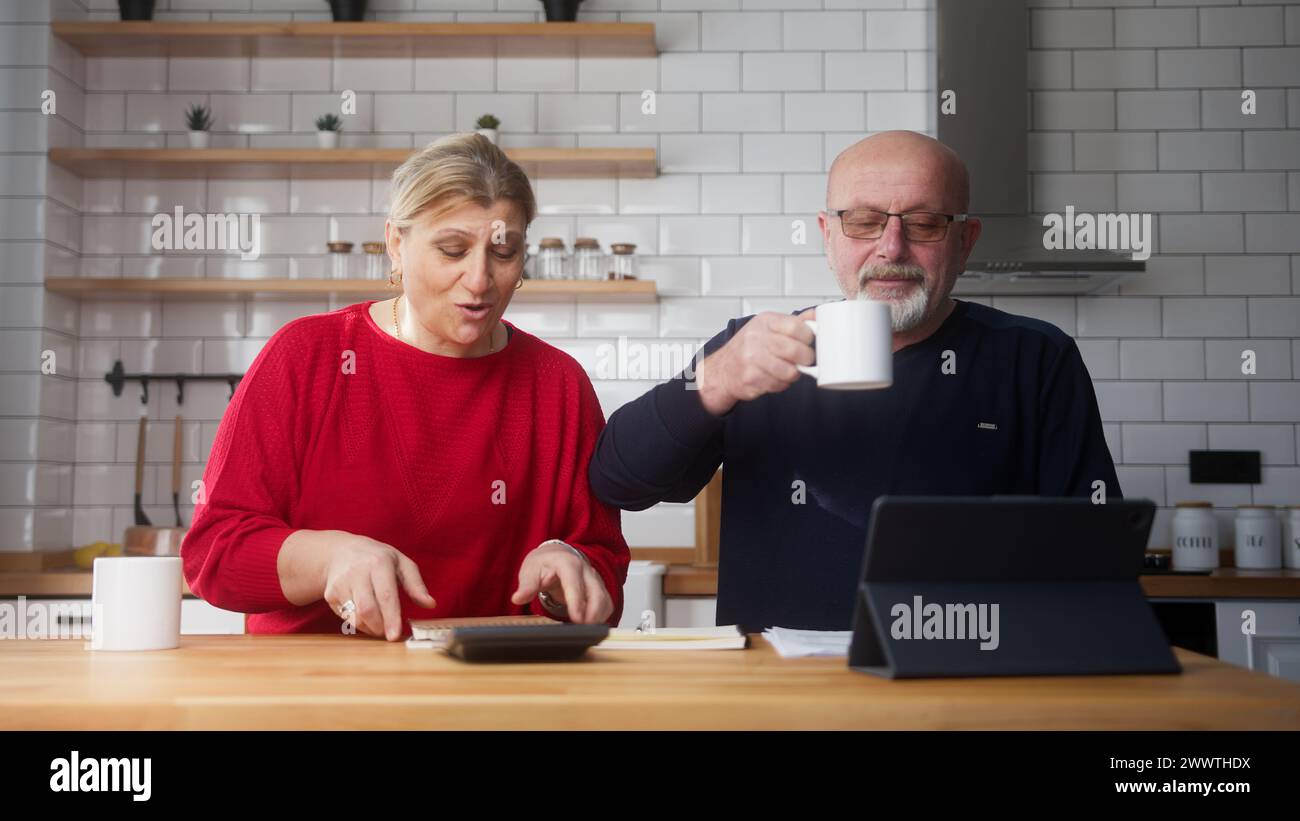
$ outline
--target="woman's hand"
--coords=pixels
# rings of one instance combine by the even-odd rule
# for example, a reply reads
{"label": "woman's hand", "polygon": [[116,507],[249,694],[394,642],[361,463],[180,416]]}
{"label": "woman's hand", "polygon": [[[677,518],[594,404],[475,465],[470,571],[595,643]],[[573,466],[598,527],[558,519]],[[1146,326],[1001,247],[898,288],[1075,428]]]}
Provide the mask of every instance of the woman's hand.
{"label": "woman's hand", "polygon": [[344,540],[337,544],[326,567],[324,598],[334,612],[339,614],[344,602],[351,601],[355,604],[354,624],[363,632],[395,641],[402,637],[404,630],[399,594],[399,585],[419,605],[429,608],[436,606],[436,602],[428,592],[415,562],[391,546],[363,536],[353,535],[351,539]]}
{"label": "woman's hand", "polygon": [[302,605],[324,598],[334,612],[341,615],[342,604],[350,600],[355,604],[355,612],[348,620],[365,633],[385,637],[391,642],[400,639],[404,632],[399,593],[399,586],[420,606],[432,608],[437,604],[428,592],[415,562],[391,546],[367,537],[342,531],[298,530],[285,539],[278,558],[278,569],[284,594],[292,603]]}
{"label": "woman's hand", "polygon": [[524,559],[519,574],[519,587],[512,597],[514,605],[525,604],[544,591],[564,606],[572,623],[601,623],[608,620],[613,611],[613,603],[602,579],[585,558],[580,557],[577,551],[560,542],[546,542],[533,550]]}

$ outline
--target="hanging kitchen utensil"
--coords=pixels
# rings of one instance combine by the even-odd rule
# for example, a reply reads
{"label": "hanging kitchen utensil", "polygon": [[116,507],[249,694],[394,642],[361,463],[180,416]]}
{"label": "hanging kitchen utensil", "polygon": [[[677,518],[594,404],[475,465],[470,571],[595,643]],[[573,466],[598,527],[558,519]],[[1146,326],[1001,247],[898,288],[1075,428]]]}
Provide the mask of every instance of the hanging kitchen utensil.
{"label": "hanging kitchen utensil", "polygon": [[[182,527],[154,527],[144,512],[142,502],[147,421],[141,417],[137,449],[135,489],[135,525],[127,528],[123,540],[123,553],[127,555],[162,556],[179,556],[181,542],[186,532]],[[178,488],[179,474],[179,441],[174,439],[173,466],[173,489]],[[177,430],[180,430],[180,418],[177,416]],[[178,501],[175,506],[178,512]]]}
{"label": "hanging kitchen utensil", "polygon": [[181,479],[182,418],[179,414],[175,417],[175,426],[172,461],[172,482],[171,486],[173,505],[176,521],[176,527],[184,528],[179,508],[179,494]]}
{"label": "hanging kitchen utensil", "polygon": [[139,419],[135,473],[134,496],[134,525],[139,526],[150,526],[151,522],[144,511],[142,503],[142,495],[144,480],[144,468],[147,426],[147,419],[144,415]]}

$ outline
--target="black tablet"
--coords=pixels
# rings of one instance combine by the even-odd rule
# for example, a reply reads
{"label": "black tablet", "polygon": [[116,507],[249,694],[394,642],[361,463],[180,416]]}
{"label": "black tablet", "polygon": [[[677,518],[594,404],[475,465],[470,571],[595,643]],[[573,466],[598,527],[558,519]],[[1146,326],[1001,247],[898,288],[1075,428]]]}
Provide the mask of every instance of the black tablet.
{"label": "black tablet", "polygon": [[1016,496],[970,497],[883,496],[875,499],[856,599],[848,664],[853,669],[888,677],[993,676],[1179,673],[1180,666],[1140,584],[1144,554],[1156,510],[1152,500],[1118,499],[1095,505],[1090,499]]}

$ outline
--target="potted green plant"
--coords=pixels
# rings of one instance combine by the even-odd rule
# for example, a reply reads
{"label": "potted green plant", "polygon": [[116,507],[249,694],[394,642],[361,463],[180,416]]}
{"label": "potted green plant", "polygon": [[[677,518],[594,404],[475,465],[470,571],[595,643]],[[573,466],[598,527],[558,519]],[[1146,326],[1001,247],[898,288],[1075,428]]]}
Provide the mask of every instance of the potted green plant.
{"label": "potted green plant", "polygon": [[484,114],[477,119],[476,124],[476,132],[485,137],[495,145],[497,142],[498,130],[500,123],[499,119],[491,114]]}
{"label": "potted green plant", "polygon": [[354,22],[364,20],[368,0],[328,0],[334,22]]}
{"label": "potted green plant", "polygon": [[317,140],[320,148],[328,149],[337,148],[342,122],[340,117],[332,113],[327,113],[319,117],[314,121],[317,128]]}
{"label": "potted green plant", "polygon": [[196,149],[207,148],[209,144],[210,130],[213,123],[211,111],[206,105],[196,104],[188,107],[185,116],[188,132],[189,147]]}
{"label": "potted green plant", "polygon": [[576,21],[578,6],[581,0],[542,0],[544,7],[547,22],[572,22]]}
{"label": "potted green plant", "polygon": [[120,19],[124,21],[145,21],[152,20],[155,3],[155,0],[118,0]]}

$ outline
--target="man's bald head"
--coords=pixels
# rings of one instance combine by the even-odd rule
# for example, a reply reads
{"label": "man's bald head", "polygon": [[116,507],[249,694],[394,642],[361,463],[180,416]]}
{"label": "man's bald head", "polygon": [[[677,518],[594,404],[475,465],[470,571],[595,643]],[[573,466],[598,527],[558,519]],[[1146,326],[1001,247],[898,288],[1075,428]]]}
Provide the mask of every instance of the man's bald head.
{"label": "man's bald head", "polygon": [[[953,218],[969,209],[969,175],[964,163],[950,148],[924,135],[907,130],[877,133],[848,147],[837,156],[828,174],[826,210],[818,214],[828,262],[845,297],[888,301],[896,345],[900,339],[915,341],[933,332],[954,303],[948,298],[980,234],[982,225],[978,217]],[[871,217],[861,211],[887,212],[891,215],[931,212],[948,216],[946,230],[939,236],[924,227],[928,218]],[[859,213],[837,215],[835,211],[854,211]]]}
{"label": "man's bald head", "polygon": [[873,183],[882,177],[924,186],[934,197],[934,207],[964,213],[969,207],[969,173],[964,163],[953,150],[931,137],[912,131],[886,131],[863,139],[843,150],[835,159],[828,175],[827,208],[843,208],[858,205],[851,200],[855,192],[861,194],[869,176]]}

